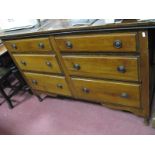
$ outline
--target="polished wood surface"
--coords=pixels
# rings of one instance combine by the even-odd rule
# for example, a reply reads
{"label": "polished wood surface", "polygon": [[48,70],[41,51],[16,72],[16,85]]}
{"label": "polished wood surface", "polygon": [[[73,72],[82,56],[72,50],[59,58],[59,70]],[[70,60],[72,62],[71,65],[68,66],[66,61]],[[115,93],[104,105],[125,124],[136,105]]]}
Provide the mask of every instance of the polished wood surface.
{"label": "polished wood surface", "polygon": [[29,39],[15,40],[7,41],[6,40],[5,45],[10,52],[36,52],[36,51],[39,52],[46,52],[51,51],[53,50],[51,46],[50,47],[49,39],[47,38],[38,38],[36,39]]}
{"label": "polished wood surface", "polygon": [[134,84],[119,82],[115,82],[100,80],[82,79],[76,78],[72,78],[74,86],[75,86],[78,98],[85,99],[89,101],[94,101],[112,103],[123,105],[125,106],[140,107],[140,85],[138,84]]}
{"label": "polished wood surface", "polygon": [[[121,80],[138,81],[139,79],[139,59],[138,57],[130,56],[105,56],[101,55],[97,56],[82,55],[82,56],[73,55],[71,56],[63,56],[64,61],[68,71],[70,75],[81,76],[87,77],[102,78],[112,79]],[[119,69],[123,68],[122,69],[122,70]]]}
{"label": "polished wood surface", "polygon": [[24,72],[24,74],[28,80],[30,86],[34,89],[43,91],[48,92],[69,96],[71,96],[71,94],[68,88],[68,86],[65,80],[65,77],[61,76],[56,76],[48,75],[33,73],[28,73]]}
{"label": "polished wood surface", "polygon": [[29,37],[33,37],[48,36],[58,34],[69,34],[76,33],[81,32],[79,33],[101,32],[105,32],[110,31],[110,33],[113,31],[138,30],[150,29],[155,28],[155,22],[151,20],[138,21],[125,23],[105,23],[101,24],[99,23],[94,25],[91,24],[81,25],[74,26],[71,20],[69,19],[49,19],[47,22],[39,27],[37,26],[33,28],[29,29],[24,29],[16,31],[10,31],[0,32],[0,38],[4,40],[19,39],[21,39]]}
{"label": "polished wood surface", "polygon": [[64,62],[62,58],[61,52],[59,50],[55,41],[55,38],[51,36],[50,39],[52,47],[53,47],[59,62],[62,69],[66,78],[66,81],[70,90],[71,90],[72,97],[76,98],[76,92],[74,91],[75,89],[72,83],[71,78],[67,69],[65,66]]}
{"label": "polished wood surface", "polygon": [[149,47],[148,39],[149,35],[148,37],[148,31],[139,31],[139,43],[140,47],[139,49],[141,53],[140,54],[141,59],[140,60],[140,66],[142,81],[141,99],[142,105],[142,112],[145,117],[145,118],[149,118],[150,116],[150,111],[151,99],[153,96],[153,94],[151,94],[150,89],[152,84],[150,82],[150,76],[151,78],[150,70],[150,66],[151,62],[150,55],[151,52],[148,51]]}
{"label": "polished wood surface", "polygon": [[[15,35],[4,37],[5,43],[12,58],[17,65],[25,79],[28,83],[34,93],[41,93],[68,96],[76,99],[80,99],[89,101],[98,102],[106,106],[114,109],[125,110],[148,119],[150,114],[150,105],[152,100],[154,85],[153,80],[153,67],[155,47],[154,41],[151,36],[155,36],[155,28],[151,30],[143,27],[143,29],[133,27],[134,23],[131,27],[125,26],[120,28],[115,25],[111,26],[102,26],[102,29],[96,27],[82,28],[63,30],[43,32]],[[47,60],[52,64],[53,68],[45,65]],[[27,65],[21,64],[21,61],[25,61]]]}
{"label": "polished wood surface", "polygon": [[14,57],[16,62],[17,62],[21,70],[30,71],[42,72],[53,73],[61,73],[61,71],[58,63],[56,59],[55,55],[42,55],[26,54],[28,55],[22,54],[13,54]]}
{"label": "polished wood surface", "polygon": [[[61,52],[66,52],[99,52],[103,51],[108,52],[108,51],[119,52],[135,52],[136,50],[136,33],[115,33],[113,34],[102,34],[96,35],[98,34],[92,35],[82,35],[64,36],[56,37],[55,39]],[[121,46],[119,47],[115,47],[115,42],[116,42],[119,41],[121,42]],[[71,44],[71,47],[68,46],[68,44]]]}

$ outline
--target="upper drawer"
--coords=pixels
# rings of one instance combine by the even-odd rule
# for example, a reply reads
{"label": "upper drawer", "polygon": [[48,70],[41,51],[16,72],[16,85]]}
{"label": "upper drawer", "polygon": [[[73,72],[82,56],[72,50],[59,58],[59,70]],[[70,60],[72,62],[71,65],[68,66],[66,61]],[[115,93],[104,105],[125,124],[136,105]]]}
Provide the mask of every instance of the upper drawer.
{"label": "upper drawer", "polygon": [[97,80],[83,79],[73,78],[72,81],[74,85],[76,90],[76,94],[78,98],[87,100],[100,102],[117,104],[120,105],[139,108],[140,106],[140,89],[141,89],[139,84],[135,84],[119,82],[114,82],[101,80]]}
{"label": "upper drawer", "polygon": [[33,89],[42,91],[52,93],[64,95],[69,96],[71,96],[71,94],[65,79],[65,77],[61,76],[56,76],[48,75],[33,73],[24,73],[24,74],[27,79],[29,84]]}
{"label": "upper drawer", "polygon": [[139,79],[139,66],[138,68],[139,62],[138,63],[139,58],[138,57],[120,56],[94,56],[84,55],[82,56],[63,56],[64,61],[66,66],[69,71],[69,74],[72,75],[88,77],[106,78],[111,79],[121,80],[138,81]]}
{"label": "upper drawer", "polygon": [[83,35],[65,36],[55,37],[56,42],[58,47],[59,47],[60,51],[65,52],[105,52],[134,52],[137,50],[136,47],[136,35],[138,34],[134,33],[115,33],[111,34],[102,34],[96,35],[98,34],[92,35]]}
{"label": "upper drawer", "polygon": [[22,70],[33,71],[47,72],[56,73],[61,73],[61,70],[60,69],[57,61],[55,55],[30,55],[32,54],[25,55],[19,54],[21,55],[15,54],[13,54],[14,57],[17,63]]}
{"label": "upper drawer", "polygon": [[33,38],[31,39],[24,39],[16,40],[6,41],[5,44],[8,50],[12,52],[40,52],[42,51],[47,52],[52,50],[52,47],[51,49],[50,43],[48,38]]}

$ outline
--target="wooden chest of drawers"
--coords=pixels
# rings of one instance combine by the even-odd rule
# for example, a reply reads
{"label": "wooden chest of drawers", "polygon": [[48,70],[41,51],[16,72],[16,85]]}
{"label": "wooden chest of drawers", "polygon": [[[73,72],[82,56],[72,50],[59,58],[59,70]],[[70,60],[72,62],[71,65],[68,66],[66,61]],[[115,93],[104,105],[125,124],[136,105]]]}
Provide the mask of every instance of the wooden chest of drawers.
{"label": "wooden chest of drawers", "polygon": [[155,39],[149,35],[155,33],[147,30],[133,30],[129,31],[123,30],[121,31],[111,32],[109,31],[105,32],[85,34],[86,33],[76,34],[76,33],[67,35],[57,34],[56,35],[52,34],[45,37],[34,37],[30,35],[29,38],[23,39],[22,37],[19,39],[9,39],[5,40],[5,44],[8,49],[10,54],[35,94],[43,93],[68,96],[77,99],[97,102],[111,108],[129,111],[145,118],[149,117],[150,106],[154,84],[152,83],[153,75],[153,53],[154,47],[153,42],[148,41]]}

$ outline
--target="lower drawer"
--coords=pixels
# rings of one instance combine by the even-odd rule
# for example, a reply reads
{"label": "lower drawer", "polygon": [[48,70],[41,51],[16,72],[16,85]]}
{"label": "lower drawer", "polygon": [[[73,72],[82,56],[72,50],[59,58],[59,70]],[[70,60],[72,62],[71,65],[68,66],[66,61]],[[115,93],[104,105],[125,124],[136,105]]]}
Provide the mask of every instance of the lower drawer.
{"label": "lower drawer", "polygon": [[125,106],[135,107],[139,108],[140,106],[140,85],[138,84],[134,84],[119,82],[113,82],[101,80],[94,80],[86,79],[72,78],[73,83],[76,90],[76,93],[78,98],[87,100],[92,101],[110,103],[117,104]]}
{"label": "lower drawer", "polygon": [[41,74],[33,73],[27,73],[25,72],[24,74],[26,77],[30,86],[32,87],[32,89],[43,91],[51,93],[60,94],[62,95],[71,96],[71,94],[69,90],[68,86],[65,80],[65,77],[61,76],[54,76]]}

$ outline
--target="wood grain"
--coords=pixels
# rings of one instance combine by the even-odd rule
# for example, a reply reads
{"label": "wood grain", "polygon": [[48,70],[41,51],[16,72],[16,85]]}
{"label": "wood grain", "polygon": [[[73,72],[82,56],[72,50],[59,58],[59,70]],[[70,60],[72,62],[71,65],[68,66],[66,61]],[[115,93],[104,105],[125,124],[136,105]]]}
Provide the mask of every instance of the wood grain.
{"label": "wood grain", "polygon": [[[150,105],[151,101],[150,92],[150,85],[152,84],[150,80],[150,61],[152,56],[150,54],[148,30],[143,31],[135,29],[132,31],[120,30],[116,33],[110,31],[93,34],[87,33],[85,32],[82,34],[58,35],[50,36],[42,38],[38,35],[39,38],[34,38],[6,41],[5,43],[13,60],[17,65],[20,71],[34,92],[43,92],[49,94],[59,94],[89,101],[98,102],[114,109],[127,110],[143,117],[148,118],[150,113]],[[125,66],[126,72],[122,73],[117,71],[117,66]],[[120,48],[116,48],[113,43],[117,40],[121,41],[122,45]],[[53,67],[54,68],[48,68],[44,63],[49,60]],[[72,44],[71,49],[66,46],[67,40]],[[80,64],[80,69],[75,70],[74,64]],[[20,61],[26,61],[27,66],[22,66]],[[39,48],[39,43],[44,43],[44,48]],[[13,49],[12,44],[16,44],[17,48]],[[32,84],[32,80],[36,80],[37,84]],[[58,84],[63,84],[62,88],[56,86]],[[55,76],[48,74],[55,73]],[[34,74],[27,71],[35,72]],[[57,75],[61,73],[63,76]],[[128,95],[124,98],[124,94]]]}
{"label": "wood grain", "polygon": [[[59,94],[69,96],[71,96],[71,94],[69,90],[68,86],[65,80],[65,77],[61,76],[56,76],[41,74],[34,73],[30,73],[24,72],[24,74],[32,88],[36,90],[39,90],[51,93]],[[58,85],[62,85],[62,88],[58,87]],[[37,81],[35,82],[37,83],[33,83],[33,80]]]}
{"label": "wood grain", "polygon": [[[58,47],[61,52],[103,52],[101,51],[107,52],[111,51],[116,52],[136,52],[136,33],[113,33],[109,34],[103,34],[85,35],[79,35],[61,36],[55,37],[56,42]],[[118,40],[122,42],[122,47],[120,48],[116,48],[114,47],[114,43],[117,39]],[[67,48],[66,44],[68,41],[72,44],[72,48]]]}
{"label": "wood grain", "polygon": [[[117,105],[129,106],[139,108],[140,106],[140,87],[142,87],[138,84],[134,84],[119,82],[114,82],[102,80],[83,79],[76,78],[72,78],[73,83],[76,89],[76,91],[78,98],[84,99],[90,101],[102,102],[106,103],[113,103]],[[127,98],[123,97],[122,98],[122,93],[127,93]],[[88,89],[89,92],[84,92],[83,89]]]}
{"label": "wood grain", "polygon": [[[10,52],[36,52],[36,51],[39,52],[48,52],[53,50],[54,49],[50,46],[49,39],[47,38],[31,38],[29,39],[25,39],[15,40],[5,41],[5,45]],[[42,48],[38,45],[43,44],[43,47]],[[13,44],[16,45],[16,48],[13,48]]]}
{"label": "wood grain", "polygon": [[[142,112],[145,118],[149,118],[150,116],[150,88],[149,84],[150,86],[150,80],[149,82],[150,76],[150,66],[149,62],[150,58],[149,55],[148,38],[148,31],[139,31],[139,44],[140,58],[141,56],[140,63],[140,70],[142,71],[140,71],[142,79],[142,83],[141,96],[141,104]],[[145,33],[145,37],[144,35]]]}
{"label": "wood grain", "polygon": [[76,95],[75,89],[72,83],[71,78],[69,75],[69,73],[66,67],[61,54],[55,41],[55,39],[52,35],[50,38],[51,45],[53,46],[55,54],[56,54],[57,58],[58,61],[63,72],[65,76],[66,81],[71,92],[72,96],[72,97],[76,98],[76,97],[75,93]]}
{"label": "wood grain", "polygon": [[31,71],[40,72],[58,73],[61,73],[61,71],[57,61],[55,55],[37,55],[29,54],[25,55],[21,54],[13,54],[15,60],[18,64],[21,70]]}
{"label": "wood grain", "polygon": [[[122,56],[97,56],[83,55],[79,56],[75,55],[66,55],[68,56],[63,56],[64,61],[68,71],[70,75],[81,76],[86,77],[103,78],[121,80],[138,81],[139,79],[139,59],[138,57]],[[121,65],[122,66],[125,68],[125,72],[122,72],[118,71],[118,69]],[[80,66],[78,67],[80,68],[76,68],[76,65]]]}

